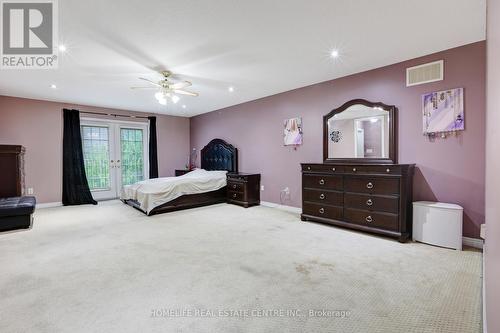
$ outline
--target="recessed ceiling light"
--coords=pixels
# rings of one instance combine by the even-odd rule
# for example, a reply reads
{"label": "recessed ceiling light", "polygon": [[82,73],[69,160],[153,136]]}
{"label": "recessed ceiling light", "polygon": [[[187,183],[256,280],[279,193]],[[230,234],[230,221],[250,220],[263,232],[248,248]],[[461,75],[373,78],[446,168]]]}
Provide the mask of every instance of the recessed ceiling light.
{"label": "recessed ceiling light", "polygon": [[228,86],[228,91],[230,92],[234,92],[234,87],[230,86],[229,88]]}
{"label": "recessed ceiling light", "polygon": [[64,44],[60,44],[58,48],[60,52],[66,52],[67,49],[65,45]]}
{"label": "recessed ceiling light", "polygon": [[185,109],[186,109],[186,105],[182,105],[182,108]]}
{"label": "recessed ceiling light", "polygon": [[51,83],[50,88],[55,89],[57,89],[57,86],[55,84],[52,84]]}
{"label": "recessed ceiling light", "polygon": [[330,54],[332,58],[336,58],[339,57],[339,51],[337,50],[332,50]]}

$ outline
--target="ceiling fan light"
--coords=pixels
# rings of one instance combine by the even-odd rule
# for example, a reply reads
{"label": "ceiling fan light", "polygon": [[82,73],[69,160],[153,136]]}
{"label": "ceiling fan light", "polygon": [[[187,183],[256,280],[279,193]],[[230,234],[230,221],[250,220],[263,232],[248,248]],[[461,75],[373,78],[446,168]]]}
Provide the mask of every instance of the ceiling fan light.
{"label": "ceiling fan light", "polygon": [[176,95],[172,95],[172,96],[171,98],[173,103],[175,104],[181,99]]}
{"label": "ceiling fan light", "polygon": [[164,98],[160,98],[162,99],[158,99],[159,104],[163,105],[167,105],[167,100]]}
{"label": "ceiling fan light", "polygon": [[155,95],[154,95],[157,100],[160,101],[161,99],[165,99],[164,95],[163,93],[159,91],[160,92],[155,93]]}

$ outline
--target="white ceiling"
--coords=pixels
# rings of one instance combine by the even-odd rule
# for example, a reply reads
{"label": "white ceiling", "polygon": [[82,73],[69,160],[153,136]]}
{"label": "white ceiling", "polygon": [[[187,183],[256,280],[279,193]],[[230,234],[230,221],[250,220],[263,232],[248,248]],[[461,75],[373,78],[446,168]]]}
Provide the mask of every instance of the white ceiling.
{"label": "white ceiling", "polygon": [[[68,47],[57,70],[0,70],[0,94],[88,105],[185,116],[192,116],[316,83],[375,68],[485,39],[485,0],[254,0],[228,0],[206,1],[182,0],[117,0],[113,1],[93,0],[59,0],[60,41]],[[192,90],[200,93],[199,97],[183,97],[177,105],[160,106],[153,95],[154,91],[133,91],[128,87],[144,85],[137,77],[142,76],[155,80],[160,79],[157,69],[168,69],[193,82]],[[328,55],[333,48],[339,49],[340,57],[334,61]],[[235,92],[228,93],[228,86],[234,86]],[[57,84],[58,90],[51,89],[50,84]]]}

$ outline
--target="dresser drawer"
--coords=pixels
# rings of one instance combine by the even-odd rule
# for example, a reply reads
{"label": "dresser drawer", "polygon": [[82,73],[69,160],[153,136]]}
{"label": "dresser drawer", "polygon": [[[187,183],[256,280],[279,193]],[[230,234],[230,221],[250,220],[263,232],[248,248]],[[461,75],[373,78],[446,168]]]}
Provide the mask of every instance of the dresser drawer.
{"label": "dresser drawer", "polygon": [[344,172],[344,166],[337,165],[319,164],[306,164],[302,165],[302,171],[304,172],[319,173],[324,173],[331,174],[340,173]]}
{"label": "dresser drawer", "polygon": [[373,211],[378,211],[392,213],[397,214],[399,211],[399,197],[384,197],[373,195],[366,195],[360,194],[346,193],[344,196],[344,205],[348,208],[361,209]]}
{"label": "dresser drawer", "polygon": [[315,175],[303,174],[302,180],[303,182],[303,187],[308,188],[322,189],[341,190],[343,189],[343,176]]}
{"label": "dresser drawer", "polygon": [[234,175],[228,174],[227,177],[228,182],[246,182],[247,180],[247,176],[238,175]]}
{"label": "dresser drawer", "polygon": [[303,189],[303,200],[305,201],[322,204],[328,205],[343,206],[343,192],[337,192],[321,190],[307,189]]}
{"label": "dresser drawer", "polygon": [[306,202],[303,202],[303,214],[330,219],[341,219],[343,214],[343,210],[341,207],[337,207]]}
{"label": "dresser drawer", "polygon": [[241,201],[245,201],[244,198],[244,193],[242,192],[236,192],[228,190],[227,195],[227,199],[230,200]]}
{"label": "dresser drawer", "polygon": [[229,181],[228,180],[227,185],[228,190],[238,192],[243,192],[245,188],[245,183],[244,183],[240,181],[239,182],[235,181]]}
{"label": "dresser drawer", "polygon": [[344,218],[348,221],[356,224],[385,229],[387,230],[396,231],[399,229],[398,220],[398,215],[373,212],[353,209],[346,208],[344,212]]}
{"label": "dresser drawer", "polygon": [[378,174],[383,175],[381,174],[394,175],[401,175],[401,167],[392,165],[365,165],[367,166],[359,165],[352,166],[345,166],[345,173],[350,174]]}
{"label": "dresser drawer", "polygon": [[372,194],[393,195],[397,195],[400,193],[399,178],[390,178],[354,177],[346,177],[345,182],[345,192],[366,193]]}

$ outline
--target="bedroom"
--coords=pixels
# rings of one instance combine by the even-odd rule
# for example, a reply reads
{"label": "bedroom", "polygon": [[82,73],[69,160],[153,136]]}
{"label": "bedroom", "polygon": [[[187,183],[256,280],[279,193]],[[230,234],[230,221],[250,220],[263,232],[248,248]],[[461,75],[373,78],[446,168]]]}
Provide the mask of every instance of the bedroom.
{"label": "bedroom", "polygon": [[21,13],[36,1],[2,1],[2,59],[0,71],[0,234],[1,332],[129,331],[244,332],[498,332],[500,323],[494,311],[500,305],[499,224],[497,217],[500,180],[495,172],[500,163],[495,124],[499,117],[500,8],[497,1],[360,1],[220,2],[122,1],[119,7],[108,1],[46,1],[32,8],[25,21]]}

